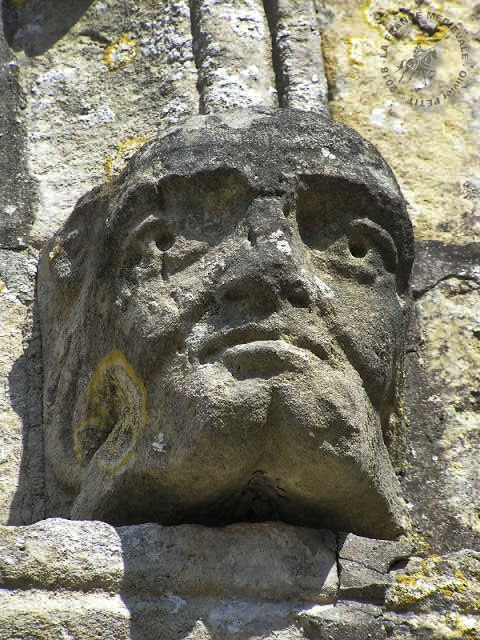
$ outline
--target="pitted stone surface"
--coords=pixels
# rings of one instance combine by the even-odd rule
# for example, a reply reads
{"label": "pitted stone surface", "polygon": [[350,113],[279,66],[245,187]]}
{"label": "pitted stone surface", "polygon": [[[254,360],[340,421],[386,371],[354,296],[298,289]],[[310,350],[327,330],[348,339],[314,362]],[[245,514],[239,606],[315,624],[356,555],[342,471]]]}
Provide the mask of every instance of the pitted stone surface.
{"label": "pitted stone surface", "polygon": [[365,601],[380,604],[384,603],[386,591],[391,582],[391,577],[389,573],[391,566],[400,561],[406,561],[413,551],[413,545],[407,540],[396,541],[380,540],[359,537],[353,534],[339,535],[338,550],[339,584],[339,595],[340,599]]}
{"label": "pitted stone surface", "polygon": [[328,112],[327,85],[324,69],[321,40],[317,26],[316,5],[308,0],[278,0],[278,2],[264,2],[272,34],[273,56],[280,106],[313,111]]}
{"label": "pitted stone surface", "polygon": [[[71,513],[75,518],[97,518],[120,524],[153,520],[166,524],[193,522],[220,524],[245,520],[281,520],[306,526],[352,529],[359,533],[392,538],[403,528],[402,504],[381,432],[387,435],[403,356],[403,338],[408,302],[406,287],[411,261],[411,230],[402,198],[392,174],[372,146],[324,116],[299,111],[277,110],[198,119],[166,132],[137,156],[117,183],[84,196],[66,224],[44,249],[38,279],[44,355],[46,450],[49,466],[59,481],[48,493],[58,496],[61,487],[77,494]],[[50,515],[69,507],[50,502]]]}
{"label": "pitted stone surface", "polygon": [[[51,519],[26,527],[0,527],[0,639],[54,640],[71,634],[75,639],[89,640],[99,636],[115,640],[186,640],[246,639],[323,640],[332,635],[336,640],[383,639],[395,634],[408,638],[428,638],[442,632],[447,637],[474,637],[478,633],[479,555],[473,550],[441,556],[413,557],[405,568],[393,570],[385,607],[372,605],[372,592],[365,589],[352,597],[341,591],[342,567],[340,563],[340,592],[337,576],[335,537],[332,532],[298,528],[276,523],[238,524],[223,528],[211,528],[194,525],[167,527],[152,524],[115,528],[103,523]],[[350,536],[348,556],[366,548],[377,549],[380,569],[394,545],[388,541],[364,539]]]}
{"label": "pitted stone surface", "polygon": [[[26,128],[23,141],[30,171],[37,182],[39,202],[34,209],[35,218],[30,239],[35,246],[41,246],[68,215],[76,200],[87,190],[120,172],[129,156],[162,126],[167,126],[198,112],[197,73],[193,57],[189,5],[183,0],[158,4],[157,0],[146,0],[141,3],[81,0],[73,2],[70,10],[66,13],[55,0],[32,0],[27,3],[5,3],[5,30],[9,43],[17,53],[14,71],[24,95]],[[17,196],[18,211],[8,219],[20,221],[20,208]],[[12,109],[6,108],[1,117],[13,117]]]}
{"label": "pitted stone surface", "polygon": [[51,519],[42,521],[28,527],[0,527],[0,584],[3,589],[44,589],[48,590],[63,589],[89,591],[97,588],[107,591],[120,589],[123,577],[122,547],[119,537],[113,528],[104,523],[80,522],[76,523],[58,519]]}
{"label": "pitted stone surface", "polygon": [[317,606],[300,614],[299,619],[303,625],[308,640],[357,640],[361,639],[370,640],[385,640],[387,636],[383,621],[381,608],[367,604],[356,604],[339,601],[336,605]]}
{"label": "pitted stone surface", "polygon": [[28,174],[25,152],[25,115],[26,99],[19,81],[19,67],[4,38],[2,31],[2,17],[0,11],[0,93],[2,100],[0,113],[0,248],[25,248],[28,243],[28,237],[33,220],[35,197],[34,186]]}
{"label": "pitted stone surface", "polygon": [[50,518],[28,527],[0,527],[0,587],[4,589],[23,589],[66,590],[89,592],[98,589],[109,592],[127,591],[132,594],[164,595],[171,592],[183,597],[225,597],[242,600],[265,598],[273,602],[304,600],[315,602],[333,602],[338,588],[335,535],[328,531],[295,528],[280,524],[237,524],[223,529],[189,525],[166,527],[150,524],[115,529],[108,524],[97,522],[76,522]]}
{"label": "pitted stone surface", "polygon": [[351,534],[344,534],[339,537],[339,559],[346,560],[356,563],[360,563],[376,572],[387,573],[393,564],[410,556],[413,550],[412,545],[408,540],[394,541],[365,538]]}
{"label": "pitted stone surface", "polygon": [[196,0],[192,4],[192,12],[195,56],[198,69],[198,84],[200,92],[200,113],[207,113],[229,109],[276,106],[277,102],[272,61],[272,54],[267,22],[262,0]]}
{"label": "pitted stone surface", "polygon": [[77,639],[108,638],[114,640],[162,638],[166,640],[252,637],[300,639],[305,637],[295,621],[298,613],[308,606],[335,602],[338,587],[335,537],[332,532],[296,528],[280,524],[239,524],[221,529],[196,526],[166,527],[150,524],[116,529],[101,522],[75,522],[51,518],[28,527],[0,527],[0,639],[7,640],[17,637],[52,640],[69,633]]}

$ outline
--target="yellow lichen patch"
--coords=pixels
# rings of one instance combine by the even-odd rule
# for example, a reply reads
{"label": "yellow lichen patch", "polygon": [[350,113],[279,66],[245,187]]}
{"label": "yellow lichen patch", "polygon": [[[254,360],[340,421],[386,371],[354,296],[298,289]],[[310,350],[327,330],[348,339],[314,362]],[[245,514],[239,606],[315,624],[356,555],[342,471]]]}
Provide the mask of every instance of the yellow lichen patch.
{"label": "yellow lichen patch", "polygon": [[144,144],[150,140],[146,137],[131,137],[117,144],[117,145],[114,153],[110,155],[105,159],[104,166],[105,173],[108,179],[111,180],[118,176],[125,167],[132,155]]}
{"label": "yellow lichen patch", "polygon": [[61,248],[58,244],[52,249],[54,250],[50,251],[48,255],[49,259],[50,260],[54,259],[56,255],[57,255],[61,252]]}
{"label": "yellow lichen patch", "polygon": [[80,420],[73,429],[74,453],[78,463],[85,467],[92,458],[100,469],[113,473],[120,471],[132,457],[137,440],[146,423],[147,418],[145,386],[125,357],[120,351],[115,350],[101,360],[90,383],[88,391],[88,416]]}
{"label": "yellow lichen patch", "polygon": [[432,599],[437,602],[441,602],[459,612],[469,613],[475,610],[475,604],[478,599],[478,585],[476,581],[468,580],[463,571],[457,568],[452,574],[452,567],[439,556],[432,555],[427,558],[416,558],[405,573],[397,575],[388,593],[388,603],[391,608],[398,609],[408,609]]}
{"label": "yellow lichen patch", "polygon": [[456,629],[461,635],[459,637],[465,640],[480,640],[480,623],[478,619],[471,616],[455,616],[454,622]]}
{"label": "yellow lichen patch", "polygon": [[395,596],[396,605],[406,607],[426,598],[430,595],[435,592],[435,586],[431,584],[420,574],[414,575],[401,575],[396,577],[396,584],[392,589]]}
{"label": "yellow lichen patch", "polygon": [[0,294],[4,292],[6,288],[4,281],[0,278]]}
{"label": "yellow lichen patch", "polygon": [[362,20],[368,27],[375,29],[383,38],[393,33],[400,34],[404,37],[410,35],[410,31],[417,28],[413,23],[407,9],[401,9],[397,7],[391,7],[389,2],[384,2],[377,0],[367,0],[363,5],[361,11]]}
{"label": "yellow lichen patch", "polygon": [[374,44],[369,40],[364,38],[351,36],[347,36],[345,39],[345,43],[348,60],[352,64],[358,66],[363,66],[367,55],[371,55],[374,50]]}
{"label": "yellow lichen patch", "polygon": [[30,2],[30,0],[10,0],[11,4],[12,4],[16,7],[19,8],[24,6]]}
{"label": "yellow lichen patch", "polygon": [[468,603],[468,605],[464,608],[465,613],[469,613],[480,614],[480,598],[478,598]]}
{"label": "yellow lichen patch", "polygon": [[138,54],[138,41],[127,34],[123,34],[118,38],[109,46],[104,50],[104,62],[111,71],[116,71],[121,69],[134,62]]}
{"label": "yellow lichen patch", "polygon": [[413,544],[415,551],[415,555],[423,557],[425,556],[432,555],[432,549],[430,544],[425,537],[417,532],[412,532],[409,536],[409,541]]}
{"label": "yellow lichen patch", "polygon": [[366,0],[363,4],[361,8],[361,17],[365,24],[374,28],[378,31],[383,35],[385,35],[385,32],[378,20],[379,17],[377,8],[376,8],[374,0]]}

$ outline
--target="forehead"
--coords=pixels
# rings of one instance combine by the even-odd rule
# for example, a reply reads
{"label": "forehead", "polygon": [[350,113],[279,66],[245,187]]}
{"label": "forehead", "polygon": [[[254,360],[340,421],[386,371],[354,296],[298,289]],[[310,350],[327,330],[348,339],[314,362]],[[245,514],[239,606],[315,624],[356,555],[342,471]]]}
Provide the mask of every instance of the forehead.
{"label": "forehead", "polygon": [[194,120],[166,132],[145,148],[134,160],[129,171],[130,179],[140,176],[158,181],[171,176],[193,176],[223,169],[234,169],[243,174],[254,190],[261,193],[282,194],[288,179],[305,174],[331,177],[352,184],[362,185],[374,196],[399,202],[402,198],[396,181],[388,166],[375,148],[351,129],[318,115],[280,110],[273,114],[253,116],[247,123],[242,122],[242,126],[234,126],[235,120],[232,114],[229,119],[212,116]]}
{"label": "forehead", "polygon": [[[350,217],[369,217],[388,231],[397,245],[404,278],[408,279],[413,257],[413,240],[411,224],[406,212],[405,203],[392,171],[374,146],[348,127],[316,114],[287,110],[279,111],[251,114],[232,114],[194,118],[183,125],[168,130],[147,146],[132,160],[121,184],[117,195],[110,204],[110,219],[118,217],[123,208],[126,218],[135,210],[134,217],[142,213],[137,201],[160,197],[160,206],[173,210],[191,212],[189,207],[239,210],[254,198],[262,196],[285,196],[294,191],[307,209],[313,213],[323,205],[332,216],[336,210]],[[138,204],[134,207],[122,207],[130,198]]]}

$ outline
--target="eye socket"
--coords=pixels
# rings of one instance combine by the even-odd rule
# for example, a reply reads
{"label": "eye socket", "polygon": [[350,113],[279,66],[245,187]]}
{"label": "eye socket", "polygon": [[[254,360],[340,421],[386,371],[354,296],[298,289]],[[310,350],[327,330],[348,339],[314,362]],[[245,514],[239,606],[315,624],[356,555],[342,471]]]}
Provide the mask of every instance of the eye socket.
{"label": "eye socket", "polygon": [[352,256],[358,258],[364,258],[368,251],[367,247],[358,243],[358,239],[357,241],[351,241],[350,239],[349,244],[349,249]]}
{"label": "eye socket", "polygon": [[157,272],[165,258],[165,252],[175,244],[176,238],[172,230],[171,231],[169,221],[150,215],[130,231],[122,246],[121,259],[121,269],[125,274],[138,266],[153,273]]}
{"label": "eye socket", "polygon": [[349,228],[348,239],[349,249],[352,256],[356,258],[362,258],[366,257],[370,250],[376,251],[382,258],[385,269],[391,273],[395,273],[397,269],[398,257],[395,244],[391,236],[387,231],[371,220],[367,218],[352,221]]}
{"label": "eye socket", "polygon": [[174,235],[167,229],[160,229],[155,235],[155,244],[158,249],[163,252],[167,251],[171,247],[172,247],[175,241]]}
{"label": "eye socket", "polygon": [[175,243],[175,236],[169,228],[167,221],[158,218],[154,216],[149,216],[133,229],[126,239],[123,245],[123,250],[128,251],[129,246],[134,246],[138,247],[142,245],[146,246],[153,242],[159,250],[163,252],[168,250]]}

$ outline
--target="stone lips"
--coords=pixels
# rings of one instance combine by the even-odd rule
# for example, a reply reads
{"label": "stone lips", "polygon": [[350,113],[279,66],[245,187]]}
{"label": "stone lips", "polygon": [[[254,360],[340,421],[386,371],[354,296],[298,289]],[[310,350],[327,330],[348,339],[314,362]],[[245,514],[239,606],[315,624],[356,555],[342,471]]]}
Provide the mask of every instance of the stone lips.
{"label": "stone lips", "polygon": [[[283,519],[293,523],[344,529],[379,537],[394,537],[403,527],[402,503],[380,430],[387,432],[402,358],[408,277],[412,259],[411,227],[397,183],[375,148],[350,130],[318,115],[285,110],[198,118],[166,132],[137,155],[116,184],[95,190],[80,200],[73,214],[43,251],[39,280],[45,377],[46,450],[53,482],[66,490],[50,505],[51,515],[68,515],[76,493],[73,517],[105,519],[115,523],[148,521],[224,523],[240,519]],[[104,418],[91,383],[100,364],[117,352],[128,373],[116,379],[139,379],[146,389],[148,419],[131,413],[141,402],[130,389],[115,388],[115,402],[106,401]],[[110,425],[97,452],[74,452],[72,430],[92,424]],[[382,246],[367,231],[367,240],[349,230],[358,219],[373,221],[378,238],[386,230],[395,242],[395,274]],[[324,194],[325,227],[313,222],[319,195]],[[364,258],[353,255],[352,243],[364,243]],[[111,459],[127,461],[121,469],[101,462]],[[237,337],[225,341],[229,327]],[[89,420],[93,402],[96,420]],[[214,349],[201,351],[211,341]]]}

